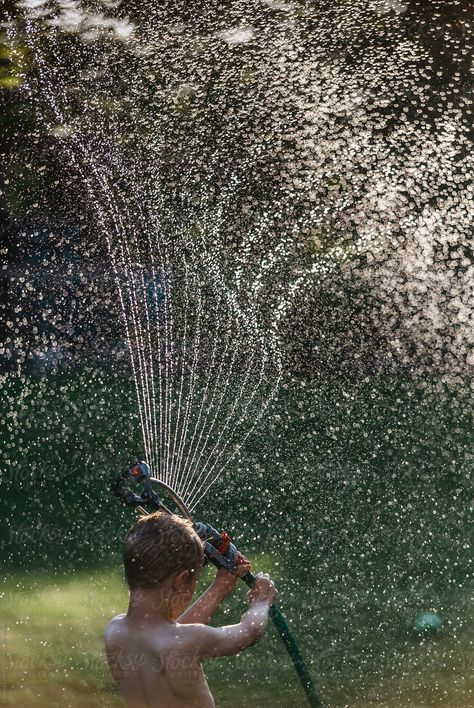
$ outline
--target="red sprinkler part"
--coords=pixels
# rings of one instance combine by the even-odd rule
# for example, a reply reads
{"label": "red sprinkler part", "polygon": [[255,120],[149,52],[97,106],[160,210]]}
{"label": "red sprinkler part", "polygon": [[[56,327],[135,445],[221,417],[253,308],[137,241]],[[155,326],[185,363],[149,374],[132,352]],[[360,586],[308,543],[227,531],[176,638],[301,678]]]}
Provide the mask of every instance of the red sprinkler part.
{"label": "red sprinkler part", "polygon": [[218,552],[224,555],[226,554],[229,548],[232,539],[231,538],[227,533],[226,531],[222,531],[221,534],[221,542],[219,546],[217,548]]}

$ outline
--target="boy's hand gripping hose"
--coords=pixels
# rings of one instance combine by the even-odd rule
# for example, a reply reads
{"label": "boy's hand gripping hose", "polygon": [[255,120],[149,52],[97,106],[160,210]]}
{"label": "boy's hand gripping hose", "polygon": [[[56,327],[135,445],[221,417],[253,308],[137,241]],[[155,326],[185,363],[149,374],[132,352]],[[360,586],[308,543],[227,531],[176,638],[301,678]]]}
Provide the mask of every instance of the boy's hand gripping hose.
{"label": "boy's hand gripping hose", "polygon": [[[152,485],[157,485],[171,498],[183,516],[191,520],[196,531],[203,542],[205,558],[219,568],[224,568],[230,572],[236,574],[240,555],[229,535],[225,531],[219,532],[209,524],[200,522],[194,522],[185,504],[175,492],[166,483],[151,477],[150,467],[144,462],[137,462],[118,477],[110,489],[116,498],[126,505],[135,507],[142,513],[147,513],[147,508],[153,511],[163,511],[167,513],[172,513],[160,500]],[[317,694],[311,677],[296,640],[290,629],[286,618],[277,605],[272,603],[269,614],[286,647],[307,697],[309,704],[312,708],[322,708],[322,704]],[[143,489],[139,496],[127,488],[127,484],[132,480],[141,484]],[[254,573],[249,572],[241,579],[251,588],[256,580]]]}

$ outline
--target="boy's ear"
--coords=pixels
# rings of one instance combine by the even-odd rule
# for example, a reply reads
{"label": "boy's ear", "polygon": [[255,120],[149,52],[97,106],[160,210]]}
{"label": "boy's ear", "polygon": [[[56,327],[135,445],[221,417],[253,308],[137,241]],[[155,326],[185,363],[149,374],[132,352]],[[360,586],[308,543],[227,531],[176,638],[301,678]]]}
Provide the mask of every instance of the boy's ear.
{"label": "boy's ear", "polygon": [[183,587],[189,587],[191,578],[191,574],[189,570],[181,570],[174,574],[172,586],[175,591],[183,589]]}

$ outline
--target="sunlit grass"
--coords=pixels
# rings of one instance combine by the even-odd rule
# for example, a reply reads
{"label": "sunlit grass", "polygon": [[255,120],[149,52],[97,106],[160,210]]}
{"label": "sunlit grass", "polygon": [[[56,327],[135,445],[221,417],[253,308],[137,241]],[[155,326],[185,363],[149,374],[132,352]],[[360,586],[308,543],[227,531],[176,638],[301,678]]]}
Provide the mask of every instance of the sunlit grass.
{"label": "sunlit grass", "polygon": [[[111,691],[112,685],[107,673],[102,647],[102,635],[105,622],[111,608],[122,604],[125,592],[118,574],[109,572],[103,579],[97,574],[84,573],[62,578],[40,574],[19,576],[6,582],[3,589],[2,613],[4,625],[4,644],[6,648],[7,684],[8,705],[120,705]],[[104,702],[104,691],[110,694],[110,702]]]}

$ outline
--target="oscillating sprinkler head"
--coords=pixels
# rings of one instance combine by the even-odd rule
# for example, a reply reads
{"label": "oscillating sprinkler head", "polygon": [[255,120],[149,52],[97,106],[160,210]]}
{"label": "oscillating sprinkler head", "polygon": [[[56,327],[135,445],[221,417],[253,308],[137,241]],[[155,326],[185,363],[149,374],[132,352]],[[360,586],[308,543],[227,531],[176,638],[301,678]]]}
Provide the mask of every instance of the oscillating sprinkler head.
{"label": "oscillating sprinkler head", "polygon": [[[152,480],[150,466],[145,461],[139,461],[129,467],[117,477],[111,488],[112,494],[123,504],[137,508],[144,512],[146,506],[150,506],[154,512],[159,510],[171,513],[161,502],[158,496],[152,487]],[[142,485],[142,490],[141,495],[136,494],[127,487],[129,481],[133,481]]]}
{"label": "oscillating sprinkler head", "polygon": [[[186,505],[175,491],[162,481],[151,477],[151,471],[149,465],[142,460],[133,464],[118,476],[111,488],[113,495],[123,504],[134,507],[142,513],[147,513],[147,508],[153,511],[162,511],[173,514],[161,501],[152,485],[158,487],[172,500],[184,517],[192,521],[194,529],[203,542],[206,560],[219,568],[223,568],[236,575],[240,560],[242,556],[232,542],[230,536],[224,531],[219,532],[210,524],[199,522],[194,522]],[[127,487],[130,482],[138,483],[142,487],[141,494],[136,494]]]}

